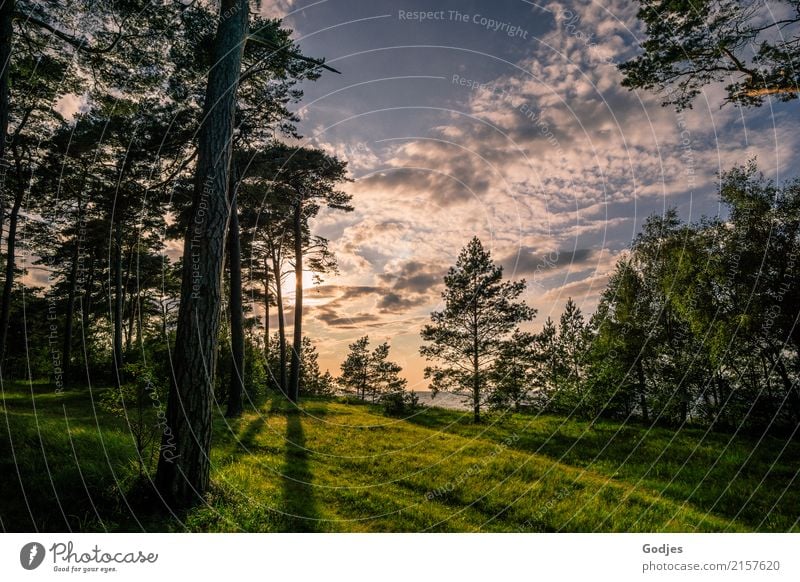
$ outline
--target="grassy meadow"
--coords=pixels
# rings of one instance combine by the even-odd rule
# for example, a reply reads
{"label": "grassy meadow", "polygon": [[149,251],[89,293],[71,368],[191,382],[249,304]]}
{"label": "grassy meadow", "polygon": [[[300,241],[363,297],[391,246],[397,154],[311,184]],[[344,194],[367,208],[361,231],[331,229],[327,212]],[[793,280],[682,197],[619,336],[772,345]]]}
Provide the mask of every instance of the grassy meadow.
{"label": "grassy meadow", "polygon": [[277,397],[267,398],[233,422],[216,413],[212,454],[212,489],[206,504],[179,515],[164,515],[154,510],[138,474],[134,443],[123,419],[112,417],[97,407],[98,392],[85,389],[56,394],[49,384],[4,384],[2,397],[4,426],[0,432],[0,474],[4,483],[0,506],[3,531],[70,531],[439,532],[505,532],[606,531],[681,532],[800,531],[800,487],[796,487],[800,444],[771,437],[760,439],[695,429],[673,430],[610,422],[591,423],[561,417],[492,413],[482,425],[472,425],[469,413],[426,407],[407,420],[385,416],[378,407],[335,400],[306,400],[298,411]]}

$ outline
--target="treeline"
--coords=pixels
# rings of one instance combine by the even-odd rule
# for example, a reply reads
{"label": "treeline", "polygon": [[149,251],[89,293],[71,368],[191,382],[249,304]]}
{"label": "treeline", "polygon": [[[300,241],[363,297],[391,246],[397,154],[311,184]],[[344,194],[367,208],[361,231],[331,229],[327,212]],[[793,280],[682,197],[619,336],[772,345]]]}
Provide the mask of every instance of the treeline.
{"label": "treeline", "polygon": [[[247,0],[222,0],[219,4],[139,1],[100,3],[88,0],[44,3],[19,0],[0,6],[0,58],[4,65],[0,82],[1,167],[0,227],[4,276],[0,312],[0,374],[6,379],[48,379],[58,390],[89,385],[117,387],[104,403],[114,413],[125,400],[144,414],[151,400],[167,403],[158,420],[161,443],[155,483],[166,503],[178,506],[198,501],[207,487],[212,407],[223,406],[228,416],[238,416],[256,388],[274,388],[296,402],[302,391],[328,393],[333,379],[320,373],[313,344],[303,332],[303,273],[320,277],[337,269],[326,239],[312,232],[311,221],[324,208],[350,212],[350,197],[338,188],[348,178],[345,163],[319,149],[300,146],[292,107],[303,98],[298,84],[338,71],[303,53],[280,22],[252,14]],[[145,430],[135,430],[138,449],[149,441]],[[173,262],[167,249],[182,245],[182,258]]]}
{"label": "treeline", "polygon": [[[2,302],[2,368],[5,378],[50,378],[60,389],[90,382],[125,383],[126,369],[145,361],[164,379],[170,376],[165,345],[173,343],[181,294],[182,261],[171,261],[165,246],[189,235],[189,267],[200,275],[192,249],[192,193],[208,68],[213,64],[212,43],[218,18],[206,5],[110,4],[98,15],[96,3],[75,1],[58,6],[21,2],[3,4],[13,6],[10,65],[6,67],[7,121],[3,175],[2,241],[5,278]],[[264,384],[273,377],[275,386],[288,392],[301,384],[291,373],[293,353],[309,353],[314,348],[302,334],[302,295],[295,294],[290,305],[282,295],[291,277],[301,281],[303,270],[321,275],[336,270],[336,259],[328,250],[328,241],[312,233],[308,223],[324,206],[349,211],[349,197],[336,189],[346,178],[345,163],[316,149],[286,146],[280,139],[299,139],[290,106],[302,99],[297,83],[318,78],[323,62],[303,56],[279,21],[249,16],[248,37],[243,47],[233,129],[228,202],[232,207],[227,230],[221,330],[221,368],[216,391],[224,402],[247,377]],[[62,31],[85,21],[92,25],[92,42]],[[78,110],[65,118],[62,104],[79,101]],[[278,330],[274,341],[268,322],[277,312]],[[266,370],[262,357],[244,357],[263,354],[275,367]],[[286,323],[284,313],[291,309],[295,320]],[[245,374],[245,360],[257,369]],[[211,210],[200,205],[200,219]],[[266,317],[255,317],[256,305]]]}
{"label": "treeline", "polygon": [[519,324],[532,319],[535,313],[518,300],[525,282],[502,282],[502,269],[493,264],[477,238],[468,245],[446,277],[445,310],[433,313],[432,324],[424,328],[422,354],[438,363],[425,371],[435,388],[466,393],[479,421],[481,407],[548,412],[594,419],[603,417],[679,426],[691,424],[727,430],[792,431],[800,424],[800,331],[797,324],[800,313],[800,180],[778,187],[759,173],[754,161],[721,175],[720,193],[728,215],[691,224],[681,222],[674,209],[647,219],[631,248],[619,260],[594,314],[587,319],[570,297],[558,322],[547,319],[538,333],[520,331]]}

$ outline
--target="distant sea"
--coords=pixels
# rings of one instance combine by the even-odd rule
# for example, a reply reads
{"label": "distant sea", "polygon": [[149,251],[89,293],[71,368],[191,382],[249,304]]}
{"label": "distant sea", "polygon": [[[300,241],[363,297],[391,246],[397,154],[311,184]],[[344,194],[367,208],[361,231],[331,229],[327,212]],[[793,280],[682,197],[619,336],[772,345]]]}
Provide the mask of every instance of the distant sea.
{"label": "distant sea", "polygon": [[419,398],[420,403],[428,406],[456,410],[467,410],[470,408],[463,401],[463,396],[441,392],[437,393],[434,398],[432,391],[413,391]]}

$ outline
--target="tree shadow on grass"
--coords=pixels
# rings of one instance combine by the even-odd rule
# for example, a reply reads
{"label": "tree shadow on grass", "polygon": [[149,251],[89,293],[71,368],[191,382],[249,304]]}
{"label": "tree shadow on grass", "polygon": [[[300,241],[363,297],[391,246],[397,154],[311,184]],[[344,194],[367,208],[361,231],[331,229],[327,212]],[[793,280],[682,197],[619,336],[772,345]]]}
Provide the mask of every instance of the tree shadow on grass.
{"label": "tree shadow on grass", "polygon": [[314,402],[305,402],[302,408],[289,402],[286,398],[280,395],[276,395],[269,399],[269,415],[282,416],[286,419],[286,429],[283,447],[284,460],[280,470],[282,504],[280,510],[286,523],[282,529],[289,532],[318,532],[319,520],[319,511],[313,488],[313,477],[309,464],[312,453],[306,446],[306,437],[302,420],[312,421],[326,414],[324,407],[314,406]]}
{"label": "tree shadow on grass", "polygon": [[313,476],[309,467],[310,452],[306,447],[306,439],[301,419],[302,411],[298,410],[288,410],[286,414],[287,424],[284,463],[281,471],[282,481],[283,511],[287,519],[287,531],[298,532],[311,532],[318,531],[318,509],[313,489]]}

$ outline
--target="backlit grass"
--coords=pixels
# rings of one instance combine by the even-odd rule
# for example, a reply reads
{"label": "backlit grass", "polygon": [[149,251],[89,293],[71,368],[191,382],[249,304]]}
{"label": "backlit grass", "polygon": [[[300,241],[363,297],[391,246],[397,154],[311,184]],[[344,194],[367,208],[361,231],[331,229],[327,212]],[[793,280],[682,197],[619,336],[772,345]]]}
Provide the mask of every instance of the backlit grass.
{"label": "backlit grass", "polygon": [[0,432],[0,470],[6,485],[0,501],[0,516],[4,530],[320,531],[797,531],[800,495],[792,483],[797,472],[800,446],[770,437],[761,440],[691,429],[678,432],[610,422],[591,423],[550,416],[494,413],[484,425],[470,425],[468,414],[429,408],[404,421],[385,416],[375,407],[319,400],[306,401],[300,411],[273,397],[235,422],[216,416],[213,449],[213,488],[205,505],[178,516],[164,516],[141,509],[133,442],[123,422],[92,406],[98,395],[87,390],[55,394],[48,385],[5,385],[3,414],[6,424]]}

